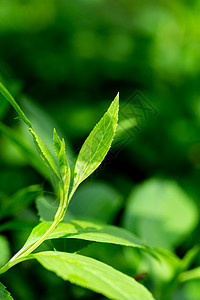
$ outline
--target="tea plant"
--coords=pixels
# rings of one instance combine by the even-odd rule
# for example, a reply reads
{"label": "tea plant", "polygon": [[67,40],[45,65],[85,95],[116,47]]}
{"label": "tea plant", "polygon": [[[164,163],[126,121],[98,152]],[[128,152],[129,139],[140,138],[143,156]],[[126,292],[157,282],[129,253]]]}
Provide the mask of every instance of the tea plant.
{"label": "tea plant", "polygon": [[[141,249],[149,254],[154,255],[152,251],[146,246],[135,236],[131,233],[118,227],[98,224],[84,221],[76,220],[67,223],[63,221],[65,215],[69,204],[76,190],[81,183],[96,170],[103,160],[108,152],[115,134],[118,120],[119,100],[119,94],[117,95],[107,111],[99,122],[94,128],[84,143],[79,153],[73,171],[70,166],[65,153],[65,141],[57,135],[55,128],[53,134],[53,142],[57,161],[36,132],[31,123],[12,96],[2,83],[0,83],[0,92],[14,108],[18,114],[18,118],[22,120],[27,126],[33,138],[38,153],[54,179],[57,183],[59,198],[59,205],[56,213],[53,222],[41,222],[33,229],[24,245],[0,270],[1,275],[19,263],[32,259],[36,259],[46,269],[54,272],[63,279],[102,294],[111,299],[126,300],[124,299],[142,300],[154,299],[150,292],[142,285],[132,278],[97,260],[75,253],[70,253],[53,250],[49,251],[34,252],[45,240],[63,238],[69,238],[121,245]],[[1,282],[0,285],[0,299],[13,299]]]}
{"label": "tea plant", "polygon": [[[20,146],[23,152],[36,169],[40,171],[43,175],[52,177],[52,182],[56,198],[59,197],[59,204],[52,221],[42,221],[34,227],[22,248],[4,265],[0,269],[0,274],[3,274],[16,265],[25,261],[35,259],[46,269],[55,273],[63,279],[101,294],[111,299],[122,300],[148,300],[153,299],[170,300],[175,290],[189,281],[200,279],[200,270],[198,266],[193,269],[189,269],[199,253],[199,248],[195,246],[189,250],[182,259],[167,250],[147,247],[137,236],[127,230],[114,226],[82,220],[75,220],[66,222],[65,215],[70,202],[79,185],[97,169],[104,159],[110,147],[114,137],[118,121],[119,101],[119,93],[115,98],[107,111],[91,132],[81,148],[74,166],[69,163],[69,159],[66,155],[65,141],[59,137],[54,128],[53,135],[53,143],[56,159],[35,131],[32,124],[4,85],[0,82],[0,92],[13,107],[18,114],[18,118],[26,124],[33,138],[37,152],[47,168],[43,169],[34,154],[17,134],[4,124],[0,123],[0,131],[9,137],[16,144]],[[134,279],[106,264],[95,259],[79,254],[74,251],[67,252],[57,251],[56,247],[51,251],[42,251],[40,246],[45,240],[65,239],[69,245],[75,240],[87,243],[93,242],[125,246],[129,249],[138,249],[147,255],[150,267],[148,272],[151,277],[151,287],[154,297],[144,286]],[[40,189],[37,184],[20,190],[8,200],[6,206],[0,209],[0,218],[10,215],[34,199]],[[142,187],[142,195],[138,200],[141,204],[141,198],[151,200],[143,194],[145,193],[152,197],[151,193],[157,191],[156,187],[161,185],[155,179]],[[0,300],[9,300],[13,298],[0,281]],[[175,197],[180,194],[175,185],[171,185],[175,191]],[[132,214],[132,208],[127,206],[126,214]],[[165,183],[162,187],[168,190],[169,183]],[[1,225],[1,230],[6,229],[7,223]],[[163,234],[161,229],[162,239],[167,239]],[[143,274],[139,274],[135,278],[139,279]],[[0,245],[4,237],[0,236]],[[157,206],[153,209],[158,213]],[[189,205],[186,210],[191,210]],[[164,197],[162,189],[161,197]],[[163,219],[166,216],[158,216]]]}

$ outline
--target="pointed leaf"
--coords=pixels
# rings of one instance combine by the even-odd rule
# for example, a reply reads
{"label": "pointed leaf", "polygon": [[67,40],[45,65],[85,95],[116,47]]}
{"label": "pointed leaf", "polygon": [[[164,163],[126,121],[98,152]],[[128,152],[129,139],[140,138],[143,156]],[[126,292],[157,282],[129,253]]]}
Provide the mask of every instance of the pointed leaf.
{"label": "pointed leaf", "polygon": [[192,280],[199,280],[200,278],[200,267],[196,267],[196,268],[186,271],[180,274],[179,280],[182,282],[184,282]]}
{"label": "pointed leaf", "polygon": [[65,143],[63,138],[61,145],[60,151],[58,155],[58,164],[60,171],[64,187],[64,192],[65,198],[68,194],[68,193],[70,182],[70,168],[66,157],[65,148]]}
{"label": "pointed leaf", "polygon": [[71,195],[72,196],[74,192],[77,188],[79,184],[83,181],[92,173],[96,170],[101,163],[105,157],[110,148],[116,130],[118,118],[119,102],[119,95],[118,93],[114,100],[111,104],[108,110],[99,122],[94,128],[84,143],[80,151],[75,165],[74,176],[74,181],[72,190]]}
{"label": "pointed leaf", "polygon": [[20,117],[29,128],[33,127],[32,126],[30,122],[21,109],[13,97],[3,84],[0,81],[0,92],[7,100],[13,107],[19,115]]}
{"label": "pointed leaf", "polygon": [[[139,238],[130,232],[124,229],[115,226],[98,224],[85,221],[75,220],[68,223],[62,223],[58,224],[57,228],[46,238],[48,239],[63,238],[70,238],[79,239],[103,243],[107,243],[138,248],[143,250],[152,255],[152,250],[146,246],[144,244]],[[42,235],[50,228],[52,222],[42,222],[34,228],[31,233],[24,247],[28,247],[39,240]]]}
{"label": "pointed leaf", "polygon": [[62,144],[61,140],[57,133],[55,128],[54,127],[53,136],[53,140],[55,152],[57,157],[58,157]]}
{"label": "pointed leaf", "polygon": [[51,153],[44,143],[32,128],[29,128],[29,130],[31,133],[33,137],[36,148],[40,156],[43,160],[47,167],[56,175],[59,180],[60,178],[59,171],[54,159]]}
{"label": "pointed leaf", "polygon": [[65,142],[63,138],[61,142],[61,140],[57,134],[55,128],[54,131],[53,136],[54,148],[56,153],[58,164],[59,169],[61,174],[62,182],[63,180],[64,190],[64,195],[67,195],[68,193],[70,182],[70,167],[67,160],[65,150]]}
{"label": "pointed leaf", "polygon": [[81,286],[102,294],[107,297],[111,299],[120,300],[153,300],[153,297],[147,289],[132,278],[124,274],[105,264],[94,259],[76,254],[65,253],[61,252],[50,252],[43,252],[31,255],[31,257],[35,258],[47,269],[54,272],[59,276],[64,279]]}
{"label": "pointed leaf", "polygon": [[7,291],[5,286],[0,282],[0,299],[3,300],[13,300],[13,299],[8,291]]}

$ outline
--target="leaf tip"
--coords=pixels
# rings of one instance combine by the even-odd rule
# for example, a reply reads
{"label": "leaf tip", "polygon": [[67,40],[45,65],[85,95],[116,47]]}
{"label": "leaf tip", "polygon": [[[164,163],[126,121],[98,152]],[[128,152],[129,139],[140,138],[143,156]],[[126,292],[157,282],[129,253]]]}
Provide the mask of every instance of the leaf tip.
{"label": "leaf tip", "polygon": [[56,136],[57,134],[55,127],[53,130],[53,136]]}
{"label": "leaf tip", "polygon": [[119,102],[119,92],[118,92],[115,98],[116,101]]}

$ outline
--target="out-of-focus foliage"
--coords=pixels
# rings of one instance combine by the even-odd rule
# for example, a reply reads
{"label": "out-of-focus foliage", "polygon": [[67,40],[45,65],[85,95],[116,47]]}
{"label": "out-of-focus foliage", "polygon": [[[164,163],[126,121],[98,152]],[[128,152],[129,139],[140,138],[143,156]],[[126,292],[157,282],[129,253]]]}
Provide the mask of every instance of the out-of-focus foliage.
{"label": "out-of-focus foliage", "polygon": [[[200,54],[199,48],[200,38],[200,4],[199,0],[185,1],[94,0],[47,0],[1,0],[0,5],[0,80],[7,85],[26,113],[45,142],[49,147],[52,139],[52,127],[60,128],[66,142],[66,151],[72,163],[83,141],[117,92],[120,92],[121,115],[116,140],[101,169],[87,182],[82,185],[70,204],[70,214],[66,219],[77,218],[101,220],[105,223],[125,226],[154,246],[170,249],[181,258],[195,245],[199,246],[200,168]],[[0,143],[0,207],[10,211],[3,216],[4,225],[0,224],[1,237],[0,254],[11,244],[13,254],[19,249],[40,217],[49,221],[57,204],[52,192],[51,181],[36,153],[29,134],[20,121],[12,120],[15,116],[6,101],[0,95]],[[96,295],[89,291],[69,284],[30,261],[11,270],[1,278],[3,282],[16,300],[37,299],[49,300],[82,299],[95,299]],[[80,253],[99,259],[132,276],[146,272],[144,283],[154,294],[156,299],[165,300],[163,295],[169,290],[168,282],[173,280],[175,267],[163,262],[160,266],[152,259],[145,259],[136,250],[92,244],[82,249]],[[199,300],[200,289],[198,280],[190,280],[173,287],[173,300]],[[34,205],[31,192],[28,196],[23,204],[24,193],[15,194],[20,190],[24,192],[26,187],[42,183],[43,194]],[[17,194],[20,207],[9,209],[9,205]],[[199,267],[200,258],[197,254],[189,267]],[[46,251],[53,246],[50,242],[44,245]]]}

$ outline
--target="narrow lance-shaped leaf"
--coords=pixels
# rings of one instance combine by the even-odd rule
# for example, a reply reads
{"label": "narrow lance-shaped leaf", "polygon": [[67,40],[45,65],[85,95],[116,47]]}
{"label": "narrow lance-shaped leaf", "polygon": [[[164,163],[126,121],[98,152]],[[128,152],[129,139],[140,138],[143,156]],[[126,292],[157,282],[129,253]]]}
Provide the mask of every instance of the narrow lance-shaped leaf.
{"label": "narrow lance-shaped leaf", "polygon": [[111,299],[120,300],[153,300],[154,298],[146,288],[132,278],[126,275],[103,263],[91,258],[76,254],[65,253],[61,252],[54,252],[51,251],[47,252],[42,252],[35,254],[31,255],[30,258],[35,258],[47,269],[54,272],[59,276],[64,279],[81,286],[102,294],[107,297]]}
{"label": "narrow lance-shaped leaf", "polygon": [[56,175],[59,180],[60,178],[60,177],[59,173],[58,168],[53,157],[51,153],[47,147],[44,143],[32,128],[29,128],[29,130],[31,133],[33,137],[34,142],[37,150],[40,156],[48,168]]}
{"label": "narrow lance-shaped leaf", "polygon": [[[85,240],[94,242],[107,243],[118,245],[131,247],[138,248],[155,257],[156,254],[148,247],[136,236],[132,233],[122,228],[110,225],[106,225],[85,221],[75,220],[68,223],[62,223],[58,224],[57,228],[46,238],[48,239],[63,238],[69,238]],[[38,241],[45,233],[51,226],[52,222],[42,222],[34,228],[24,246],[24,248],[27,248]]]}
{"label": "narrow lance-shaped leaf", "polygon": [[71,197],[75,191],[80,183],[85,180],[88,176],[96,170],[101,163],[105,157],[110,148],[112,141],[114,137],[117,125],[118,118],[119,102],[119,95],[118,93],[114,100],[111,104],[108,110],[99,122],[94,128],[84,143],[80,151],[75,165],[74,174],[74,178],[73,187],[71,193]]}
{"label": "narrow lance-shaped leaf", "polygon": [[33,127],[32,126],[31,122],[30,122],[21,109],[13,97],[3,84],[0,81],[0,91],[1,93],[6,99],[13,107],[19,115],[20,117],[29,128]]}
{"label": "narrow lance-shaped leaf", "polygon": [[68,194],[68,193],[70,182],[70,168],[68,163],[67,160],[65,152],[65,143],[63,138],[62,143],[62,144],[58,157],[58,165],[60,170],[63,183],[64,187],[64,192],[65,198]]}
{"label": "narrow lance-shaped leaf", "polygon": [[192,269],[184,272],[180,274],[179,278],[180,282],[184,282],[192,280],[200,280],[200,267],[199,267]]}
{"label": "narrow lance-shaped leaf", "polygon": [[57,133],[55,128],[54,127],[53,136],[53,142],[56,155],[56,157],[58,157],[62,144],[61,140]]}
{"label": "narrow lance-shaped leaf", "polygon": [[0,92],[10,104],[11,104],[18,114],[21,120],[28,126],[31,133],[33,137],[36,148],[40,156],[43,160],[47,167],[55,174],[58,179],[60,179],[58,168],[50,151],[49,150],[33,129],[30,121],[26,116],[17,103],[13,97],[3,84],[0,81]]}
{"label": "narrow lance-shaped leaf", "polygon": [[13,299],[8,291],[7,291],[5,286],[0,282],[0,299],[3,300],[13,300]]}
{"label": "narrow lance-shaped leaf", "polygon": [[55,151],[57,157],[58,165],[60,171],[64,189],[64,192],[65,198],[68,193],[70,182],[70,167],[67,160],[65,150],[65,143],[64,139],[60,140],[59,136],[57,134],[55,128],[54,130],[53,139]]}

